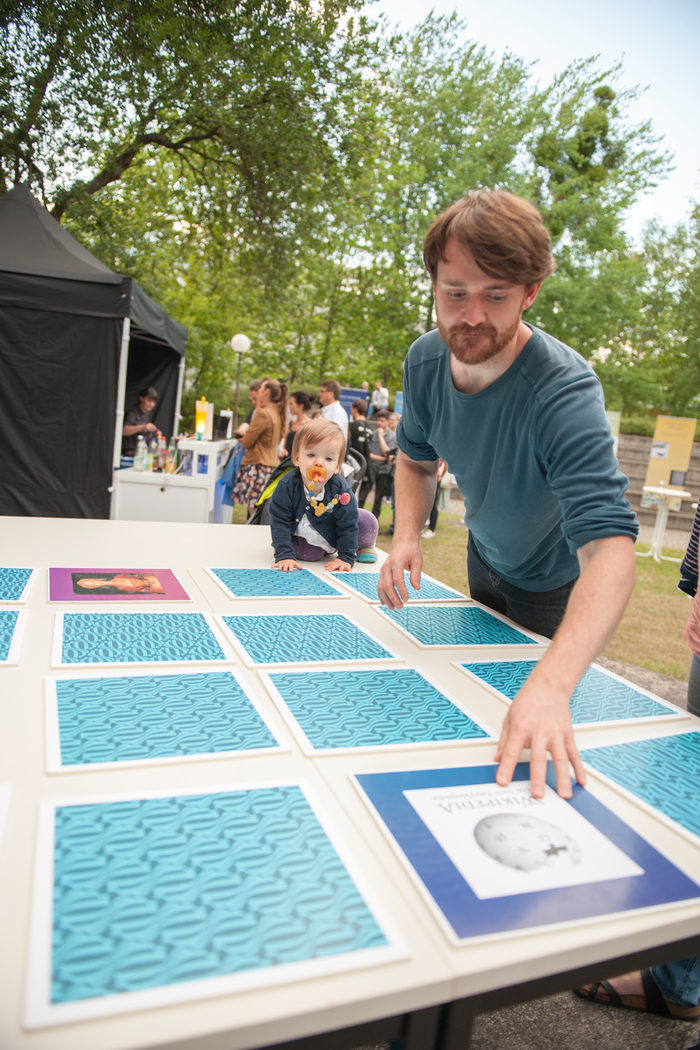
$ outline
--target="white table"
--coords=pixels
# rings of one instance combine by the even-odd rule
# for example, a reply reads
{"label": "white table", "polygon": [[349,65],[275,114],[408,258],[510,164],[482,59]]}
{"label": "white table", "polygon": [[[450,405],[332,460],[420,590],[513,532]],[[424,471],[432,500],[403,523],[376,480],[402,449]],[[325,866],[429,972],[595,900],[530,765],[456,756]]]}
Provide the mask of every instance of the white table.
{"label": "white table", "polygon": [[671,503],[676,499],[684,499],[688,500],[692,498],[692,494],[683,490],[657,486],[646,486],[643,486],[643,492],[660,497],[661,501],[658,506],[650,548],[648,552],[637,552],[638,557],[652,557],[658,562],[665,560],[679,563],[683,560],[661,554],[664,541],[664,535]]}
{"label": "white table", "polygon": [[[700,905],[585,924],[580,927],[452,948],[347,778],[347,774],[371,770],[436,767],[490,762],[494,754],[494,744],[374,755],[305,757],[295,743],[290,754],[55,775],[45,773],[43,678],[47,675],[55,608],[47,605],[47,566],[158,563],[176,570],[194,598],[191,606],[156,606],[226,613],[238,608],[202,570],[202,565],[271,565],[272,555],[267,528],[238,526],[222,528],[164,523],[159,526],[157,552],[146,542],[142,523],[0,517],[3,563],[43,567],[27,607],[30,615],[19,667],[0,669],[0,782],[13,784],[13,795],[0,857],[0,1043],[1,1050],[235,1050],[296,1042],[296,1050],[338,1050],[405,1036],[405,1050],[464,1050],[473,1013],[570,987],[575,982],[700,951]],[[44,798],[108,795],[129,790],[163,790],[302,776],[312,785],[410,949],[411,957],[387,965],[226,997],[27,1032],[21,1028],[38,801]],[[497,729],[506,709],[496,698],[449,666],[465,650],[421,651],[357,597],[339,605],[413,665],[421,667],[448,690],[463,697],[476,715]],[[700,851],[686,839],[594,779],[589,789],[685,871],[700,870]],[[646,727],[576,730],[581,747],[649,733]],[[276,728],[290,736],[255,673],[236,664]],[[270,611],[269,603],[247,601],[246,612]],[[308,603],[287,600],[285,611],[309,611]],[[475,650],[474,659],[488,657],[488,650]]]}

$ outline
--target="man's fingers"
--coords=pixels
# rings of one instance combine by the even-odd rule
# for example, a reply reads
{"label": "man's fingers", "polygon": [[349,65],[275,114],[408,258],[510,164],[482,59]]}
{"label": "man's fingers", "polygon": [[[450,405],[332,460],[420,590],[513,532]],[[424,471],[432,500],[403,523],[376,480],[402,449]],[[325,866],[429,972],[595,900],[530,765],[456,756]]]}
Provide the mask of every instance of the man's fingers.
{"label": "man's fingers", "polygon": [[535,798],[543,798],[546,779],[547,765],[547,754],[546,750],[538,748],[536,749],[531,749],[530,762],[530,783],[531,795]]}
{"label": "man's fingers", "polygon": [[568,757],[573,767],[577,783],[581,786],[585,786],[587,782],[587,778],[583,763],[573,738],[568,745]]}
{"label": "man's fingers", "polygon": [[[403,603],[407,602],[409,598],[408,591],[405,584],[404,573],[403,567],[395,567],[393,570],[393,585],[398,593],[402,603],[398,606],[401,608]],[[413,582],[413,574],[414,570],[412,568],[411,573],[411,582]],[[420,579],[420,570],[418,570],[418,579]]]}
{"label": "man's fingers", "polygon": [[557,788],[557,792],[560,797],[567,799],[572,798],[572,793],[569,763],[569,758],[563,746],[556,746],[551,748],[551,754],[556,776]]}
{"label": "man's fingers", "polygon": [[506,745],[503,750],[496,776],[496,782],[501,786],[506,786],[511,782],[514,771],[522,752],[523,746],[522,741],[516,738],[510,737]]}

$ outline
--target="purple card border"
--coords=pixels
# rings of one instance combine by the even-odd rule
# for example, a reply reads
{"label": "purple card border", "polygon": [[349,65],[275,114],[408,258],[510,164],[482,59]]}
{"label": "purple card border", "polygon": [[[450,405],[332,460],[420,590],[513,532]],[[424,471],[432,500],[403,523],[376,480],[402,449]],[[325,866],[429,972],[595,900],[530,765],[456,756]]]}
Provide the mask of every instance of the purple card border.
{"label": "purple card border", "polygon": [[[112,568],[78,566],[74,567],[49,567],[49,602],[155,602],[170,602],[191,601],[192,599],[172,570],[160,568],[130,568],[124,567]],[[157,575],[165,590],[165,594],[92,594],[78,595],[74,593],[71,574],[76,572],[114,574],[119,572],[134,573],[151,573]]]}

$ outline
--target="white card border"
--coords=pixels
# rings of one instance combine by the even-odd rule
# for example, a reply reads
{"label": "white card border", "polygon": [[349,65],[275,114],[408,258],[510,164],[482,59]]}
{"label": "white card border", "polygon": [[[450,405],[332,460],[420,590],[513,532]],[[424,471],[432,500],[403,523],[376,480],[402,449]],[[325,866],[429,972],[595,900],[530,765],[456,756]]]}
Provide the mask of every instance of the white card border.
{"label": "white card border", "polygon": [[[673,902],[572,920],[462,938],[458,937],[392,833],[356,778],[356,774],[347,774],[376,823],[425,903],[440,929],[454,948],[468,948],[475,944],[488,943],[532,936],[540,933],[591,926],[620,918],[650,914],[661,914],[685,907],[695,899]],[[693,882],[698,882],[697,878],[687,872],[684,867],[674,861],[674,865]],[[649,841],[644,836],[636,832],[639,837]],[[700,901],[700,883],[697,890]],[[363,771],[363,775],[373,771]]]}
{"label": "white card border", "polygon": [[[304,601],[347,599],[351,596],[339,590],[331,581],[321,577],[335,592],[334,594],[316,595],[236,595],[216,575],[213,568],[203,566],[203,571],[221,588],[228,598],[234,601],[287,601],[291,600]],[[222,568],[249,571],[261,568],[260,566],[253,567],[249,566],[218,566]],[[304,569],[315,576],[321,576],[311,570]],[[326,576],[331,577],[333,574],[327,572]]]}
{"label": "white card border", "polygon": [[[440,580],[433,577],[426,573],[421,572],[421,580],[425,579],[439,585],[452,592],[453,597],[439,598],[411,598],[403,604],[413,606],[430,604],[434,605],[455,604],[477,604],[473,599]],[[338,583],[347,588],[351,595],[355,596],[371,605],[382,605],[378,597],[371,598],[351,587],[352,586],[341,578],[346,574],[339,574]],[[355,575],[378,572],[375,565],[365,570],[352,569],[352,575]]]}
{"label": "white card border", "polygon": [[[671,715],[651,715],[639,717],[592,722],[582,722],[572,723],[574,731],[587,729],[652,724],[675,722],[689,719],[690,715],[671,702],[663,699],[594,662],[588,666],[597,670],[671,710]],[[474,682],[478,684],[495,697],[510,707],[512,700],[477,675],[462,666],[463,661],[450,661],[451,665]],[[498,664],[506,661],[502,659],[473,660],[473,662]],[[527,657],[517,657],[516,661],[525,660]]]}
{"label": "white card border", "polygon": [[0,660],[0,667],[7,666],[15,666],[19,665],[22,644],[29,614],[28,610],[24,609],[9,608],[4,605],[0,611],[9,612],[17,612],[17,617],[13,631],[7,656],[6,658]]}
{"label": "white card border", "polygon": [[[147,605],[154,604],[160,605],[167,604],[176,604],[180,605],[193,602],[192,597],[176,571],[165,566],[161,566],[163,570],[170,572],[188,597],[184,598],[160,597],[116,596],[101,596],[102,601],[92,603],[98,607],[102,604],[107,605],[109,597],[113,597],[115,604],[119,605],[142,601]],[[62,566],[52,565],[47,568],[47,602],[51,605],[60,605],[75,604],[79,606],[86,604],[91,605],[89,597],[82,597],[76,596],[73,601],[69,598],[51,599],[51,569],[71,570],[75,566]],[[99,571],[95,569],[84,568],[86,572]]]}
{"label": "white card border", "polygon": [[4,832],[7,824],[7,820],[9,813],[10,804],[12,792],[12,785],[6,784],[0,784],[0,850],[1,852]]}
{"label": "white card border", "polygon": [[[400,663],[405,663],[404,658],[398,655],[387,645],[366,628],[357,623],[355,619],[343,612],[330,611],[326,612],[240,613],[230,613],[216,614],[215,619],[240,658],[247,667],[254,670],[281,670],[299,668],[331,669],[338,665],[364,667],[373,664],[384,666]],[[341,658],[325,661],[305,661],[256,663],[245,647],[235,636],[223,619],[224,616],[250,616],[248,615],[273,616],[303,616],[312,615],[341,616],[350,621],[354,627],[390,654],[387,658],[377,657],[369,659],[345,659]]]}
{"label": "white card border", "polygon": [[[19,597],[15,599],[0,599],[0,607],[26,604],[35,583],[41,570],[35,567],[30,569],[30,575]],[[31,567],[25,565],[15,566],[1,565],[0,569],[28,569]]]}
{"label": "white card border", "polygon": [[[388,613],[385,606],[373,604],[370,607],[410,640],[414,645],[423,650],[433,651],[458,649],[471,651],[486,649],[493,651],[506,650],[519,650],[526,649],[530,652],[540,651],[527,643],[511,642],[487,643],[464,643],[427,645],[421,642],[402,625],[393,619]],[[419,603],[413,602],[404,604],[404,606],[424,608],[478,608],[534,641],[537,647],[548,647],[551,643],[551,639],[547,639],[515,623],[504,616],[474,600],[469,599],[465,602],[444,603],[426,602]]]}
{"label": "white card border", "polygon": [[[491,728],[460,701],[423,670],[413,666],[404,666],[399,668],[390,667],[385,670],[415,671],[460,711],[486,733],[487,737],[447,740],[419,741],[390,744],[363,745],[352,747],[318,749],[313,746],[272,680],[269,672],[258,669],[257,673],[291,733],[305,755],[312,757],[339,755],[394,752],[420,749],[432,750],[449,747],[497,744],[498,737]],[[344,674],[343,670],[329,670],[328,674]],[[372,670],[372,668],[352,668],[358,671]],[[297,670],[288,672],[303,675],[304,671]],[[324,690],[329,685],[324,682]]]}
{"label": "white card border", "polygon": [[[259,700],[237,671],[229,668],[198,670],[175,669],[173,664],[173,669],[139,670],[133,672],[108,674],[97,672],[79,675],[64,674],[45,676],[45,721],[46,727],[45,750],[46,770],[47,774],[77,773],[186,763],[219,759],[231,759],[288,753],[293,749],[285,736],[276,730]],[[98,762],[64,765],[61,760],[60,731],[58,713],[56,683],[60,681],[133,677],[164,677],[183,674],[204,675],[213,673],[228,673],[233,677],[279,746],[241,750],[209,752],[104,762]]]}
{"label": "white card border", "polygon": [[98,614],[113,615],[117,613],[125,615],[143,615],[148,610],[118,609],[101,610],[92,608],[76,610],[56,611],[50,665],[52,669],[66,670],[71,669],[96,669],[174,667],[220,666],[226,663],[236,663],[235,657],[220,636],[220,632],[215,629],[215,619],[211,613],[200,610],[182,610],[168,611],[160,609],[151,611],[153,615],[163,615],[184,616],[196,614],[204,617],[224,655],[220,659],[184,661],[180,660],[140,662],[81,663],[61,663],[62,651],[63,623],[64,615],[91,615]]}
{"label": "white card border", "polygon": [[[392,919],[322,805],[315,791],[304,778],[297,778],[161,790],[51,799],[40,801],[27,963],[23,1026],[30,1030],[58,1024],[65,1024],[191,1002],[267,987],[271,987],[408,959],[411,953]],[[385,946],[346,953],[219,977],[182,982],[134,992],[128,992],[53,1005],[50,1001],[52,952],[51,947],[55,819],[56,807],[228,792],[287,786],[299,787],[344,866],[388,942]]]}

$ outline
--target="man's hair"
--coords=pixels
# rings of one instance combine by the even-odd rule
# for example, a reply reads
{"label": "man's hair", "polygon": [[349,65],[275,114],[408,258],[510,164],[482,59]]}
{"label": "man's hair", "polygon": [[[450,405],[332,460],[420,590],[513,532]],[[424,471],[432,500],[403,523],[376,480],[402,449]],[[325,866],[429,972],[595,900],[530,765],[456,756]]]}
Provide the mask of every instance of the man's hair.
{"label": "man's hair", "polygon": [[341,384],[336,380],[328,380],[321,383],[321,390],[331,391],[334,395],[335,400],[339,400],[341,395]]}
{"label": "man's hair", "polygon": [[138,399],[145,398],[151,399],[157,402],[158,401],[159,395],[156,389],[152,387],[143,387],[139,392]]}
{"label": "man's hair", "polygon": [[380,410],[374,414],[372,418],[375,420],[382,419],[390,419],[390,413],[386,410]]}
{"label": "man's hair", "polygon": [[542,281],[556,270],[556,262],[551,253],[551,239],[537,208],[527,200],[503,190],[491,189],[479,189],[467,192],[463,197],[440,214],[431,224],[424,241],[424,262],[434,283],[437,279],[438,261],[446,262],[445,251],[448,240],[453,239],[461,249],[469,252],[479,267],[490,277],[529,287]]}
{"label": "man's hair", "polygon": [[356,410],[357,412],[366,417],[368,413],[368,404],[366,399],[357,399],[352,403],[351,408]]}
{"label": "man's hair", "polygon": [[338,466],[344,461],[346,453],[346,437],[337,423],[324,417],[319,416],[299,428],[295,433],[292,449],[292,459],[294,460],[304,449],[317,442],[338,441],[340,446],[338,461]]}

